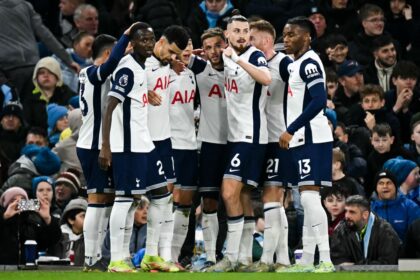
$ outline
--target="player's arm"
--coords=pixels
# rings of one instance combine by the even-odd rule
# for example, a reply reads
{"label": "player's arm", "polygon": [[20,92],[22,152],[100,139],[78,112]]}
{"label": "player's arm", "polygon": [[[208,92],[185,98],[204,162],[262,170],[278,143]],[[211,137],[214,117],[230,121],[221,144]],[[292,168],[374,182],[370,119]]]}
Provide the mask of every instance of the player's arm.
{"label": "player's arm", "polygon": [[325,85],[323,75],[320,67],[317,62],[313,61],[308,62],[310,63],[302,63],[300,71],[301,78],[305,83],[310,95],[311,99],[308,105],[297,119],[287,127],[287,132],[292,135],[299,129],[307,124],[321,111],[325,108],[327,100],[327,94],[325,89]]}
{"label": "player's arm", "polygon": [[283,81],[284,82],[288,82],[289,77],[290,75],[288,69],[289,64],[290,64],[293,62],[291,58],[288,56],[286,56],[280,61],[279,66],[279,72],[281,77]]}
{"label": "player's arm", "polygon": [[108,96],[106,108],[105,113],[103,117],[102,124],[102,145],[101,150],[99,156],[99,165],[101,169],[107,170],[111,164],[111,160],[110,139],[110,133],[112,121],[112,116],[113,112],[116,107],[120,102],[120,100],[113,96]]}
{"label": "player's arm", "polygon": [[199,74],[204,71],[207,66],[207,62],[203,59],[196,55],[192,54],[189,61],[188,67],[195,75]]}
{"label": "player's arm", "polygon": [[232,60],[240,66],[256,81],[264,86],[268,86],[271,82],[271,75],[267,67],[267,63],[264,56],[261,52],[256,52],[251,55],[250,62],[255,60],[255,64],[245,61],[239,57],[231,47],[229,47],[223,50],[224,55]]}

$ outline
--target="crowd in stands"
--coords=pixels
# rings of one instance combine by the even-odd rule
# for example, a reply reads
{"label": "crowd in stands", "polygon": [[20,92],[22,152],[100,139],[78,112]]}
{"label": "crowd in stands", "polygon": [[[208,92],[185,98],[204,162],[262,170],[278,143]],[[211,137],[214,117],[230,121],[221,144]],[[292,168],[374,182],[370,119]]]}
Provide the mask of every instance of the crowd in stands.
{"label": "crowd in stands", "polygon": [[[216,27],[226,28],[227,20],[234,8],[240,9],[243,15],[251,19],[266,19],[274,26],[278,35],[277,46],[281,51],[282,43],[281,33],[288,18],[305,15],[314,23],[317,38],[313,38],[312,48],[320,55],[326,70],[328,100],[326,112],[334,137],[334,144],[332,168],[333,187],[320,193],[328,216],[332,261],[336,264],[395,264],[400,257],[420,258],[420,88],[418,82],[420,74],[420,2],[413,0],[285,0],[279,1],[257,0],[203,0],[187,1],[165,0],[117,0],[113,1],[85,0],[0,0],[0,174],[0,264],[12,264],[23,263],[22,249],[25,240],[36,240],[39,251],[62,258],[69,257],[72,250],[75,254],[74,264],[83,265],[83,219],[87,208],[85,182],[80,163],[76,155],[76,144],[82,116],[78,96],[78,71],[92,64],[92,43],[98,34],[108,34],[118,37],[134,21],[145,21],[153,27],[157,39],[166,27],[173,24],[186,26],[189,31],[195,48],[201,48],[200,36],[207,28]],[[148,203],[146,198],[139,207],[135,222],[130,252],[137,257],[145,243],[145,214]],[[351,223],[343,223],[345,207],[360,212],[360,221],[353,221],[353,225],[365,229],[370,240],[360,236],[362,243],[349,233]],[[36,198],[41,202],[39,211],[18,212],[18,200]],[[101,255],[109,257],[109,237],[106,237]],[[298,217],[301,205],[288,203],[289,216],[297,209]],[[369,248],[356,249],[363,244]],[[292,244],[291,251],[300,244]]]}

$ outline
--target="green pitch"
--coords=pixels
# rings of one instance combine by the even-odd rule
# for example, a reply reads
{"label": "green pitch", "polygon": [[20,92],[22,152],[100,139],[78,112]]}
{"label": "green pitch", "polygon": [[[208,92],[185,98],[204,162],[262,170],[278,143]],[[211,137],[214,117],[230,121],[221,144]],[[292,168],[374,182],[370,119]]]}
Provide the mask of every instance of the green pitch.
{"label": "green pitch", "polygon": [[314,273],[302,274],[266,273],[171,273],[148,273],[126,274],[96,273],[87,273],[71,271],[60,272],[38,271],[18,271],[16,272],[0,272],[0,280],[54,280],[58,279],[63,280],[128,280],[132,279],[139,280],[203,280],[229,280],[233,279],[248,280],[272,280],[276,279],[283,280],[322,280],[326,279],[337,280],[396,280],[400,279],[409,280],[420,280],[420,273],[400,272],[342,272],[327,274],[312,274]]}

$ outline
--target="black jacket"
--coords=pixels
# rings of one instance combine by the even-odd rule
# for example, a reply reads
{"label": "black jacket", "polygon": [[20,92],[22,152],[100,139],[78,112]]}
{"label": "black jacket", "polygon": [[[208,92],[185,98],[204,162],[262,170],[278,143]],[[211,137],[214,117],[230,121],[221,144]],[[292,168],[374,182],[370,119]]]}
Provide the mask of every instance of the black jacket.
{"label": "black jacket", "polygon": [[337,265],[347,262],[353,263],[357,265],[390,265],[397,264],[400,247],[400,241],[397,234],[389,223],[377,216],[376,215],[369,242],[369,245],[366,258],[364,257],[363,248],[363,244],[358,240],[356,232],[350,230],[347,226],[344,221],[338,226],[330,240],[330,249],[332,262]]}

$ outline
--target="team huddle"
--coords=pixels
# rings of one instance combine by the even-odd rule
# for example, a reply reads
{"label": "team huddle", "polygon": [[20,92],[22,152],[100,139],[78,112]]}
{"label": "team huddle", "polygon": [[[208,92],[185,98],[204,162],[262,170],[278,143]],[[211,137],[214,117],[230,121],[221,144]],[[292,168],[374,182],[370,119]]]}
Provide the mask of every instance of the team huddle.
{"label": "team huddle", "polygon": [[[333,136],[324,112],[326,106],[325,71],[317,54],[309,48],[315,31],[311,21],[302,17],[290,19],[283,30],[284,54],[274,50],[276,34],[271,24],[263,20],[250,23],[242,15],[234,15],[229,19],[226,32],[216,27],[206,30],[201,37],[202,50],[194,50],[189,35],[181,26],[169,26],[157,41],[149,24],[137,22],[127,29],[119,40],[107,35],[98,35],[92,46],[94,64],[80,71],[80,106],[83,116],[83,124],[80,130],[77,151],[87,181],[88,205],[84,225],[85,251],[85,271],[101,270],[101,243],[109,221],[111,256],[108,272],[137,272],[130,260],[129,246],[137,200],[147,192],[150,200],[147,222],[146,250],[140,267],[144,271],[178,272],[184,269],[177,263],[187,232],[193,197],[197,191],[201,194],[203,215],[202,226],[207,259],[202,272],[257,271],[291,272],[296,271],[333,272],[334,268],[330,258],[327,216],[322,207],[319,192],[320,188],[332,186],[331,169]],[[283,204],[285,188],[298,187],[304,212],[303,236],[303,255],[300,264],[291,265],[288,252],[288,224]],[[261,187],[265,221],[263,254],[260,261],[252,264],[252,247],[255,222],[251,201],[251,189]],[[216,263],[216,243],[219,227],[217,215],[219,196],[224,200],[228,227],[224,258]],[[200,100],[200,120],[197,134],[194,117],[194,101],[198,93]],[[316,246],[319,252],[319,266],[313,267]]]}

